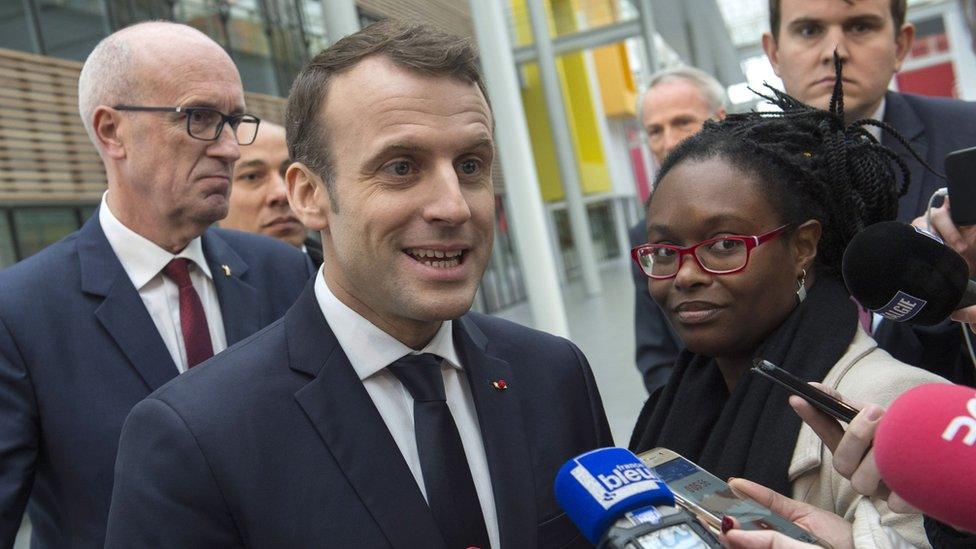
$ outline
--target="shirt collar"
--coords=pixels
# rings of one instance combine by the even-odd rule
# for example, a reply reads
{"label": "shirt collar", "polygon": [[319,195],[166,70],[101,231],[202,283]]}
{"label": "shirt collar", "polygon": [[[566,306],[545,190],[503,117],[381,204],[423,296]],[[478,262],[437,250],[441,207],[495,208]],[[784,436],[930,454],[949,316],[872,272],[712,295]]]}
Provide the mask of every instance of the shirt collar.
{"label": "shirt collar", "polygon": [[[886,97],[883,97],[876,111],[872,114],[871,119],[883,122],[886,108]],[[880,142],[882,138],[882,129],[876,126],[866,126],[866,130]]]}
{"label": "shirt collar", "polygon": [[151,241],[127,227],[111,212],[107,202],[107,190],[103,195],[99,212],[99,221],[105,236],[137,291],[159,274],[170,261],[177,257],[184,257],[195,263],[198,269],[208,277],[213,279],[203,251],[201,237],[196,237],[181,251],[175,255],[160,247]]}
{"label": "shirt collar", "polygon": [[335,336],[360,379],[365,380],[407,354],[431,353],[443,358],[449,365],[459,370],[462,369],[454,344],[452,333],[452,320],[444,321],[431,341],[421,351],[415,351],[376,326],[340,301],[329,288],[320,269],[314,283],[314,292],[320,308]]}

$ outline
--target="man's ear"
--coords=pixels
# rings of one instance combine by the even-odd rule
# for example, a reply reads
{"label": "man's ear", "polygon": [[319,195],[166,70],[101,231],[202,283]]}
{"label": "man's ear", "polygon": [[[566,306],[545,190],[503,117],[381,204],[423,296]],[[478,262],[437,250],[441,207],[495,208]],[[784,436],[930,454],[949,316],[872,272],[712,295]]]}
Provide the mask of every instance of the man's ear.
{"label": "man's ear", "polygon": [[762,34],[762,47],[776,75],[780,77],[780,73],[778,59],[778,46],[774,37],[769,31]]}
{"label": "man's ear", "polygon": [[715,112],[713,118],[716,121],[721,121],[725,119],[727,115],[727,111],[725,107],[719,107]]}
{"label": "man's ear", "polygon": [[822,226],[820,222],[812,218],[798,226],[793,235],[792,241],[794,256],[797,265],[800,269],[811,270],[817,254],[817,248],[822,235]]}
{"label": "man's ear", "polygon": [[329,194],[322,179],[308,167],[301,162],[293,162],[285,172],[285,181],[289,203],[292,210],[304,226],[312,230],[323,231],[328,225],[328,215],[331,210],[331,206]]}
{"label": "man's ear", "polygon": [[910,51],[914,43],[915,35],[915,28],[913,24],[909,23],[905,23],[895,36],[896,52],[895,72],[900,71],[903,63],[907,55]]}
{"label": "man's ear", "polygon": [[92,123],[96,145],[107,157],[115,159],[122,159],[126,157],[124,138],[124,130],[120,127],[121,117],[118,111],[102,105],[97,107],[92,114]]}

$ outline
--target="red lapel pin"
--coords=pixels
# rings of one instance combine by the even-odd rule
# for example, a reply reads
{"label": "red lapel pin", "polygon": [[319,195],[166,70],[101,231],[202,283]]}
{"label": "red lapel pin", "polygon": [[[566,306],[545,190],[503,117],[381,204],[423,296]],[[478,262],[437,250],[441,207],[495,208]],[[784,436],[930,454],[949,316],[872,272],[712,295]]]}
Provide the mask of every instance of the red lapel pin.
{"label": "red lapel pin", "polygon": [[500,379],[492,382],[492,386],[497,390],[504,390],[508,387],[507,383],[504,379]]}

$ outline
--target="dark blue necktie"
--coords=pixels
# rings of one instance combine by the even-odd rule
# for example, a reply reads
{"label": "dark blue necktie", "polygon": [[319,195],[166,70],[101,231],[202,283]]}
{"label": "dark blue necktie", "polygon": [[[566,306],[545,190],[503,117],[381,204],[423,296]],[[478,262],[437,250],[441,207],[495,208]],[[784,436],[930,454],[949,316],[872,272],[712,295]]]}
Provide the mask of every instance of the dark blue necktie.
{"label": "dark blue necktie", "polygon": [[447,405],[443,379],[440,369],[441,358],[431,354],[405,355],[388,367],[410,393],[414,401],[415,434],[428,504],[449,549],[464,549],[469,547],[490,548],[483,515],[459,434],[452,415]]}

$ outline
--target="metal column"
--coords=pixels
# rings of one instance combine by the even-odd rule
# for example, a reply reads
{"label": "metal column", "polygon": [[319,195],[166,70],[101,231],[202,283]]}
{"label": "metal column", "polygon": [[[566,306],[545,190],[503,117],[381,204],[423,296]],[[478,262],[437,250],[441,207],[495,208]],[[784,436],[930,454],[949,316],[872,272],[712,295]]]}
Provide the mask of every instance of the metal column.
{"label": "metal column", "polygon": [[554,143],[558,166],[566,198],[567,208],[573,239],[579,255],[584,284],[587,295],[597,295],[601,293],[601,286],[586,207],[584,203],[577,166],[577,160],[571,137],[571,131],[566,118],[564,103],[549,31],[548,18],[541,0],[526,0],[543,88],[551,131]]}
{"label": "metal column", "polygon": [[565,337],[569,336],[568,323],[562,298],[552,245],[547,233],[546,214],[542,200],[511,47],[506,20],[500,2],[493,0],[469,0],[482,65],[496,123],[495,141],[506,180],[508,184],[506,189],[518,254],[523,270],[529,304],[536,328]]}
{"label": "metal column", "polygon": [[647,58],[647,67],[650,75],[658,70],[659,66],[654,38],[656,33],[653,16],[652,0],[640,0],[639,5],[641,27],[643,38],[645,54]]}
{"label": "metal column", "polygon": [[321,0],[323,11],[323,18],[325,22],[327,41],[329,45],[333,44],[341,38],[354,33],[360,30],[359,19],[357,9],[354,0]]}

